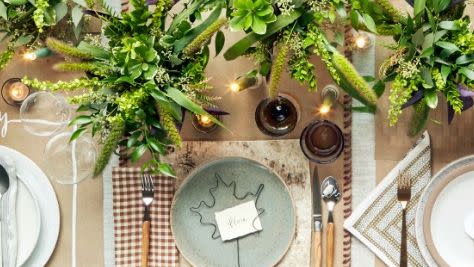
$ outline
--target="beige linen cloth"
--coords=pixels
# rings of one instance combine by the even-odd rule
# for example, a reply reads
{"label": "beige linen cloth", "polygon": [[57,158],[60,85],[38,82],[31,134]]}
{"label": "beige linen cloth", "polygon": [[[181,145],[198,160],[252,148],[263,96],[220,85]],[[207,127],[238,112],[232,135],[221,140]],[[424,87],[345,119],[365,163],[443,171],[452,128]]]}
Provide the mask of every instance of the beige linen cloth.
{"label": "beige linen cloth", "polygon": [[401,206],[397,199],[397,179],[401,173],[406,173],[411,177],[412,187],[412,197],[408,206],[407,219],[408,234],[407,238],[408,242],[408,262],[409,266],[427,266],[422,256],[419,251],[415,236],[415,229],[414,224],[416,209],[419,199],[425,187],[431,178],[431,153],[430,138],[427,132],[425,132],[414,147],[407,154],[388,174],[359,206],[354,210],[352,214],[344,223],[344,227],[376,254],[383,262],[389,266],[399,266],[401,230]]}

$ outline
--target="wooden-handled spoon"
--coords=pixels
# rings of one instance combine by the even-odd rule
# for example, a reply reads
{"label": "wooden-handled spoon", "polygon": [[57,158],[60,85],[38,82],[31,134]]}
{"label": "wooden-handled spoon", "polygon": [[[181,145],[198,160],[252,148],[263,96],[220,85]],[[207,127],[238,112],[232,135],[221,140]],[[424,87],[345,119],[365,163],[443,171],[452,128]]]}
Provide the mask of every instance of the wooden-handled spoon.
{"label": "wooden-handled spoon", "polygon": [[341,194],[339,190],[339,187],[335,178],[331,176],[325,178],[322,184],[322,195],[328,209],[328,220],[326,230],[327,236],[326,267],[334,267],[334,237],[335,231],[333,213],[335,205],[338,203],[341,197]]}

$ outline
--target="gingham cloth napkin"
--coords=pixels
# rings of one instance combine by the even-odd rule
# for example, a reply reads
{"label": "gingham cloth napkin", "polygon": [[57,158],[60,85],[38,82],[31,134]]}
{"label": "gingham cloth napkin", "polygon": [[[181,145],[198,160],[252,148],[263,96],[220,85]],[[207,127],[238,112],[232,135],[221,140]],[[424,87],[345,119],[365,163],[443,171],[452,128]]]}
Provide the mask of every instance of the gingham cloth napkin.
{"label": "gingham cloth napkin", "polygon": [[[141,244],[143,213],[144,209],[142,200],[141,185],[141,172],[140,168],[123,167],[115,167],[112,171],[113,201],[115,252],[115,262],[116,266],[139,266],[141,262]],[[175,180],[171,178],[158,176],[154,178],[155,191],[154,200],[150,209],[151,214],[150,243],[149,258],[148,267],[171,267],[178,266],[179,260],[178,252],[171,232],[170,223],[170,210],[173,197],[175,190]]]}
{"label": "gingham cloth napkin", "polygon": [[410,176],[412,185],[411,189],[412,196],[408,206],[407,216],[408,266],[422,267],[427,266],[421,254],[416,241],[415,234],[415,215],[418,203],[422,193],[431,178],[431,150],[429,134],[426,131],[414,147],[407,154],[389,173],[377,186],[361,204],[355,209],[350,217],[345,221],[344,226],[352,235],[356,237],[381,259],[385,264],[391,267],[399,266],[400,249],[401,239],[401,212],[402,214],[401,205],[397,199],[397,179],[402,172]]}

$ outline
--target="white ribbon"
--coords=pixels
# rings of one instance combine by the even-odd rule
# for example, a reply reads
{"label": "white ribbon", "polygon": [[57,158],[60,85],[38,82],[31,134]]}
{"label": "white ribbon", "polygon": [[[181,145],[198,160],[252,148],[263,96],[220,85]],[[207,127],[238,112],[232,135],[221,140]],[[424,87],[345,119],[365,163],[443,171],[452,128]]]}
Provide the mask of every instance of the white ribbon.
{"label": "white ribbon", "polygon": [[22,121],[18,120],[8,120],[8,115],[7,113],[3,113],[3,115],[0,111],[0,125],[3,121],[3,124],[0,131],[0,137],[5,138],[7,134],[8,130],[8,124],[11,123],[18,123]]}

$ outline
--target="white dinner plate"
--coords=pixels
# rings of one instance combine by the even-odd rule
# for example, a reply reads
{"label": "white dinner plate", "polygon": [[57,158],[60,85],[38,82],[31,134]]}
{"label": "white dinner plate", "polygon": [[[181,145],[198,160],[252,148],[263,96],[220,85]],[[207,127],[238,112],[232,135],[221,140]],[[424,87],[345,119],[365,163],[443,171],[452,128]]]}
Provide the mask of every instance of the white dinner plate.
{"label": "white dinner plate", "polygon": [[471,216],[474,212],[474,156],[470,156],[458,160],[448,165],[437,174],[433,178],[426,188],[421,198],[416,217],[416,230],[417,240],[422,254],[429,266],[437,266],[470,267],[474,266],[474,240],[470,235],[472,220]]}
{"label": "white dinner plate", "polygon": [[60,225],[60,217],[59,206],[55,192],[48,178],[44,173],[34,162],[24,155],[17,151],[4,146],[0,146],[0,154],[6,155],[13,159],[16,165],[17,174],[37,201],[39,208],[41,229],[40,230],[38,241],[35,248],[28,259],[22,266],[45,266],[55,249],[59,233]]}
{"label": "white dinner plate", "polygon": [[35,248],[37,243],[40,231],[40,215],[38,203],[27,186],[23,182],[21,177],[19,177],[17,199],[16,203],[17,221],[18,254],[17,255],[17,265],[22,266],[29,257]]}

